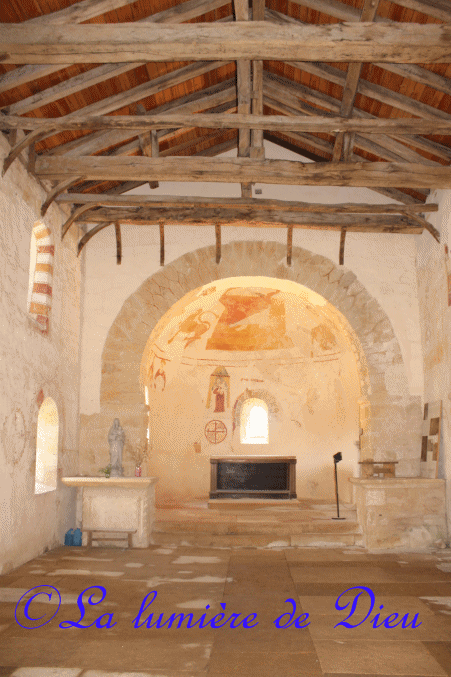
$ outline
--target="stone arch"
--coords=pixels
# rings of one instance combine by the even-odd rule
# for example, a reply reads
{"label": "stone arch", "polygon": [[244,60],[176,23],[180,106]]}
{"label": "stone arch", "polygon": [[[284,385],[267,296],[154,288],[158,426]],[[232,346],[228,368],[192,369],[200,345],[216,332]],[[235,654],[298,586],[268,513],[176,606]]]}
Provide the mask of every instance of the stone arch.
{"label": "stone arch", "polygon": [[369,411],[369,422],[361,439],[361,457],[365,459],[386,460],[398,460],[397,475],[418,475],[421,431],[421,399],[410,395],[400,348],[389,319],[379,304],[367,291],[352,271],[337,265],[325,257],[298,247],[293,248],[291,267],[286,264],[286,247],[276,242],[238,241],[223,245],[221,263],[215,264],[215,246],[205,247],[183,255],[150,277],[127,299],[109,331],[102,355],[101,408],[104,413],[121,411],[137,429],[142,424],[144,409],[139,383],[141,359],[149,336],[158,321],[172,305],[190,291],[219,279],[238,276],[264,275],[268,277],[291,280],[309,288],[321,295],[338,310],[343,330],[347,333],[354,350],[360,375],[362,399]]}

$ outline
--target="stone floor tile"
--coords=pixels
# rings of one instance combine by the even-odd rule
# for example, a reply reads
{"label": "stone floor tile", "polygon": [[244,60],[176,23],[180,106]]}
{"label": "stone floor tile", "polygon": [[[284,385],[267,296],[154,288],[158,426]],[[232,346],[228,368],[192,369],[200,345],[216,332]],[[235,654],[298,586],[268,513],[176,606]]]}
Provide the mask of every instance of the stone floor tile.
{"label": "stone floor tile", "polygon": [[391,573],[378,566],[367,566],[339,567],[335,566],[331,567],[318,565],[316,566],[290,567],[290,571],[293,581],[297,583],[311,582],[316,583],[349,583],[349,586],[364,585],[374,582],[382,583],[389,582],[393,582],[395,579]]}
{"label": "stone floor tile", "polygon": [[429,652],[445,671],[447,675],[451,675],[451,637],[450,640],[445,642],[425,641],[424,645]]}
{"label": "stone floor tile", "polygon": [[129,639],[125,642],[109,639],[85,642],[72,656],[72,663],[86,668],[119,671],[146,671],[153,670],[181,672],[206,670],[212,647],[211,642],[189,641],[180,642],[174,633],[174,639],[170,639],[167,635],[157,638],[133,640]]}
{"label": "stone floor tile", "polygon": [[446,673],[439,663],[425,647],[422,642],[408,641],[340,640],[315,640],[314,645],[324,673],[330,673],[391,675],[401,675],[411,677],[419,676],[424,677],[444,677]]}
{"label": "stone floor tile", "polygon": [[82,672],[82,668],[43,667],[22,667],[17,669],[12,673],[12,677],[79,677]]}
{"label": "stone floor tile", "polygon": [[221,651],[213,651],[209,666],[208,677],[225,677],[231,675],[244,675],[248,677],[297,677],[301,675],[307,675],[314,677],[323,675],[315,653],[258,653],[234,651],[233,654]]}
{"label": "stone floor tile", "polygon": [[0,635],[0,665],[6,666],[15,665],[19,662],[25,667],[44,667],[50,665],[57,667],[71,667],[79,664],[70,658],[79,647],[80,643],[74,640],[39,638],[33,639],[30,629],[28,636],[21,638],[4,638]]}
{"label": "stone floor tile", "polygon": [[[404,596],[431,597],[440,596],[447,597],[451,596],[451,585],[448,583],[440,583],[418,582],[418,584],[410,583],[403,583],[402,581],[381,583],[366,581],[367,585],[366,587],[370,587],[377,599],[380,596]],[[299,596],[306,596],[310,595],[315,596],[337,596],[354,586],[345,583],[311,582],[300,582],[295,584],[296,591]],[[360,584],[365,585],[365,581]]]}

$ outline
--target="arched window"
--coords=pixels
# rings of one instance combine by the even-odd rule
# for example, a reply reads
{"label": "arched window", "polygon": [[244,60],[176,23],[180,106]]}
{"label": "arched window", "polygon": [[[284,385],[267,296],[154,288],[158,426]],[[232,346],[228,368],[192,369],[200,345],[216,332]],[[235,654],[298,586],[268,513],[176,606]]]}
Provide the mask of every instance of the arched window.
{"label": "arched window", "polygon": [[256,398],[250,398],[243,403],[241,411],[240,422],[240,442],[246,444],[268,444],[269,439],[268,412],[268,407],[264,401]]}
{"label": "arched window", "polygon": [[27,307],[29,313],[38,324],[43,334],[48,333],[50,312],[52,296],[54,246],[51,232],[42,221],[38,221],[33,226],[30,245],[30,259],[28,300]]}
{"label": "arched window", "polygon": [[52,398],[47,397],[43,402],[39,410],[37,432],[36,463],[35,486],[35,493],[38,494],[49,492],[55,490],[57,486],[57,471],[58,449],[59,426],[58,413],[56,404]]}

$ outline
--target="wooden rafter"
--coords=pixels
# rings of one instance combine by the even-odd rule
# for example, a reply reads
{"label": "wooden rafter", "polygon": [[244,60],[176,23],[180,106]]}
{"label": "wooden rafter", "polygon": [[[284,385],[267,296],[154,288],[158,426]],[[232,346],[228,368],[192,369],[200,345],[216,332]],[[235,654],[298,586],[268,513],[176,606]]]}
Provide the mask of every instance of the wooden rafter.
{"label": "wooden rafter", "polygon": [[[354,103],[358,88],[359,79],[363,64],[354,61],[349,64],[343,91],[342,99],[340,109],[340,115],[344,117],[349,117],[351,116]],[[361,22],[372,22],[376,14],[380,0],[365,0],[360,18]],[[339,132],[335,140],[332,159],[336,161],[340,160],[343,151],[344,139],[344,132]],[[346,153],[343,154],[345,161],[349,161],[352,154],[352,145],[347,141],[346,148]]]}
{"label": "wooden rafter", "polygon": [[394,24],[377,23],[283,26],[257,22],[165,25],[161,24],[73,24],[63,26],[0,24],[0,51],[3,63],[10,64],[124,63],[140,63],[144,61],[215,60],[219,52],[224,60],[256,59],[271,60],[330,61],[347,62],[351,59],[364,62],[434,63],[438,62],[449,63],[451,59],[451,26],[444,24]]}

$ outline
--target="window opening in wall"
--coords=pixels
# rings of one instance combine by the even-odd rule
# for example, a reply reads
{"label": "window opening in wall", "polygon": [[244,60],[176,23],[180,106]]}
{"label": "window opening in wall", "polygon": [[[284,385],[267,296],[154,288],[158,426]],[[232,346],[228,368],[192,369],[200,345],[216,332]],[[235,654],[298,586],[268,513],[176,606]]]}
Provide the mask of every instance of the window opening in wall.
{"label": "window opening in wall", "polygon": [[37,250],[37,242],[34,230],[32,230],[30,246],[30,256],[29,275],[28,288],[27,307],[27,311],[30,312],[30,308],[33,289],[35,273],[36,266]]}
{"label": "window opening in wall", "polygon": [[264,401],[256,398],[250,398],[244,402],[241,410],[240,425],[240,442],[246,444],[268,444],[269,440],[268,407]]}
{"label": "window opening in wall", "polygon": [[30,257],[29,280],[27,309],[29,314],[37,323],[42,333],[47,335],[49,328],[49,321],[52,297],[53,262],[54,254],[54,248],[52,234],[49,228],[41,221],[37,221],[33,226],[30,245]]}
{"label": "window opening in wall", "polygon": [[36,463],[35,486],[35,494],[40,494],[49,492],[55,490],[57,486],[57,471],[58,449],[59,425],[58,412],[56,404],[52,398],[48,397],[43,401],[39,411],[37,430]]}

